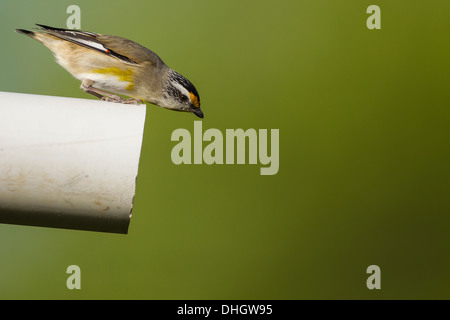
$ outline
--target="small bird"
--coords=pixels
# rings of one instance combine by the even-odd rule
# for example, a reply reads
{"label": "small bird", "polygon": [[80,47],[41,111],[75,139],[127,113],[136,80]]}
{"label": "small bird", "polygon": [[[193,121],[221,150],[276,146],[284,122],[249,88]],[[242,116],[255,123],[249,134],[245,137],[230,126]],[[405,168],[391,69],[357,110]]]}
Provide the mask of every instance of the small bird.
{"label": "small bird", "polygon": [[[198,117],[203,118],[203,113],[200,107],[200,97],[194,85],[185,77],[168,67],[157,54],[135,42],[121,37],[100,34],[75,30],[57,28],[36,24],[40,33],[16,28],[16,32],[24,34],[42,43],[52,51],[58,63],[76,78],[81,80],[81,89],[103,100],[127,104],[137,104],[145,101],[167,109],[194,113]],[[110,92],[130,97],[130,99],[125,99]]]}

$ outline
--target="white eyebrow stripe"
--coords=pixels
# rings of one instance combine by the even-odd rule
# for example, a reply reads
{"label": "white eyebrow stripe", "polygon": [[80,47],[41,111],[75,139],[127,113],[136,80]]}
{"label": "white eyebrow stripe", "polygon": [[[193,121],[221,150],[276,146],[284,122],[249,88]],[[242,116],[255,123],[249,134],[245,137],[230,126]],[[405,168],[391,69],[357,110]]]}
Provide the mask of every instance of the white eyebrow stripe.
{"label": "white eyebrow stripe", "polygon": [[175,82],[172,81],[173,86],[180,90],[182,93],[190,99],[190,96],[188,90],[181,85],[179,83]]}

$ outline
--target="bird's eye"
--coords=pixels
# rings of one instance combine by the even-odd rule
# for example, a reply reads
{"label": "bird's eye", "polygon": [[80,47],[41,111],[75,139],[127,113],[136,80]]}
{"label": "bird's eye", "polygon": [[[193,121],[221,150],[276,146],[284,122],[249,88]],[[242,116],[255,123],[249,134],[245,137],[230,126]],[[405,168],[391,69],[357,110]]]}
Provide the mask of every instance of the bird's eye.
{"label": "bird's eye", "polygon": [[181,94],[180,95],[180,99],[182,102],[186,102],[188,99],[185,95]]}

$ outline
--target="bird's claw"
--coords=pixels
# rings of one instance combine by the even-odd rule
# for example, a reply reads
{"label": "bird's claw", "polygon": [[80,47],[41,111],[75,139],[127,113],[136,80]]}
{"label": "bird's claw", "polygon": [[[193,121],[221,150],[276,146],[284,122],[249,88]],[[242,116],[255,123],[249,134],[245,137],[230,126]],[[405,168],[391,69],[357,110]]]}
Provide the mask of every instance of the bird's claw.
{"label": "bird's claw", "polygon": [[113,98],[114,97],[110,97],[104,96],[100,99],[103,101],[118,103],[127,104],[132,104],[137,105],[143,103],[142,100],[140,100],[132,98],[128,99],[124,99],[118,96]]}

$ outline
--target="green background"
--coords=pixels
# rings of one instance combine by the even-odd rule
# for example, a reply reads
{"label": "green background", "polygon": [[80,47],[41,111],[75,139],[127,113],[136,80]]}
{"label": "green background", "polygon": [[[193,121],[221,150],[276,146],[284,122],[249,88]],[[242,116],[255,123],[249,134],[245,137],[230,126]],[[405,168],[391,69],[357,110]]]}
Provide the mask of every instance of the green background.
{"label": "green background", "polygon": [[[260,176],[259,165],[174,165],[171,160],[171,133],[178,128],[193,129],[194,114],[179,113],[148,105],[134,211],[128,235],[123,235],[0,224],[0,299],[322,299],[450,299],[450,186],[449,153],[450,1],[325,0],[317,1],[193,1],[0,1],[0,91],[92,98],[79,89],[80,82],[55,63],[47,47],[13,32],[15,28],[31,28],[35,22],[66,28],[67,7],[73,3],[81,7],[81,29],[126,37],[153,49],[170,66],[190,79],[199,91],[205,116],[202,129],[280,129],[280,169],[276,176]],[[373,3],[381,7],[381,30],[366,29],[366,8]],[[81,267],[81,290],[66,289],[66,267],[75,264]],[[381,290],[366,289],[366,267],[375,264],[381,267]]]}

